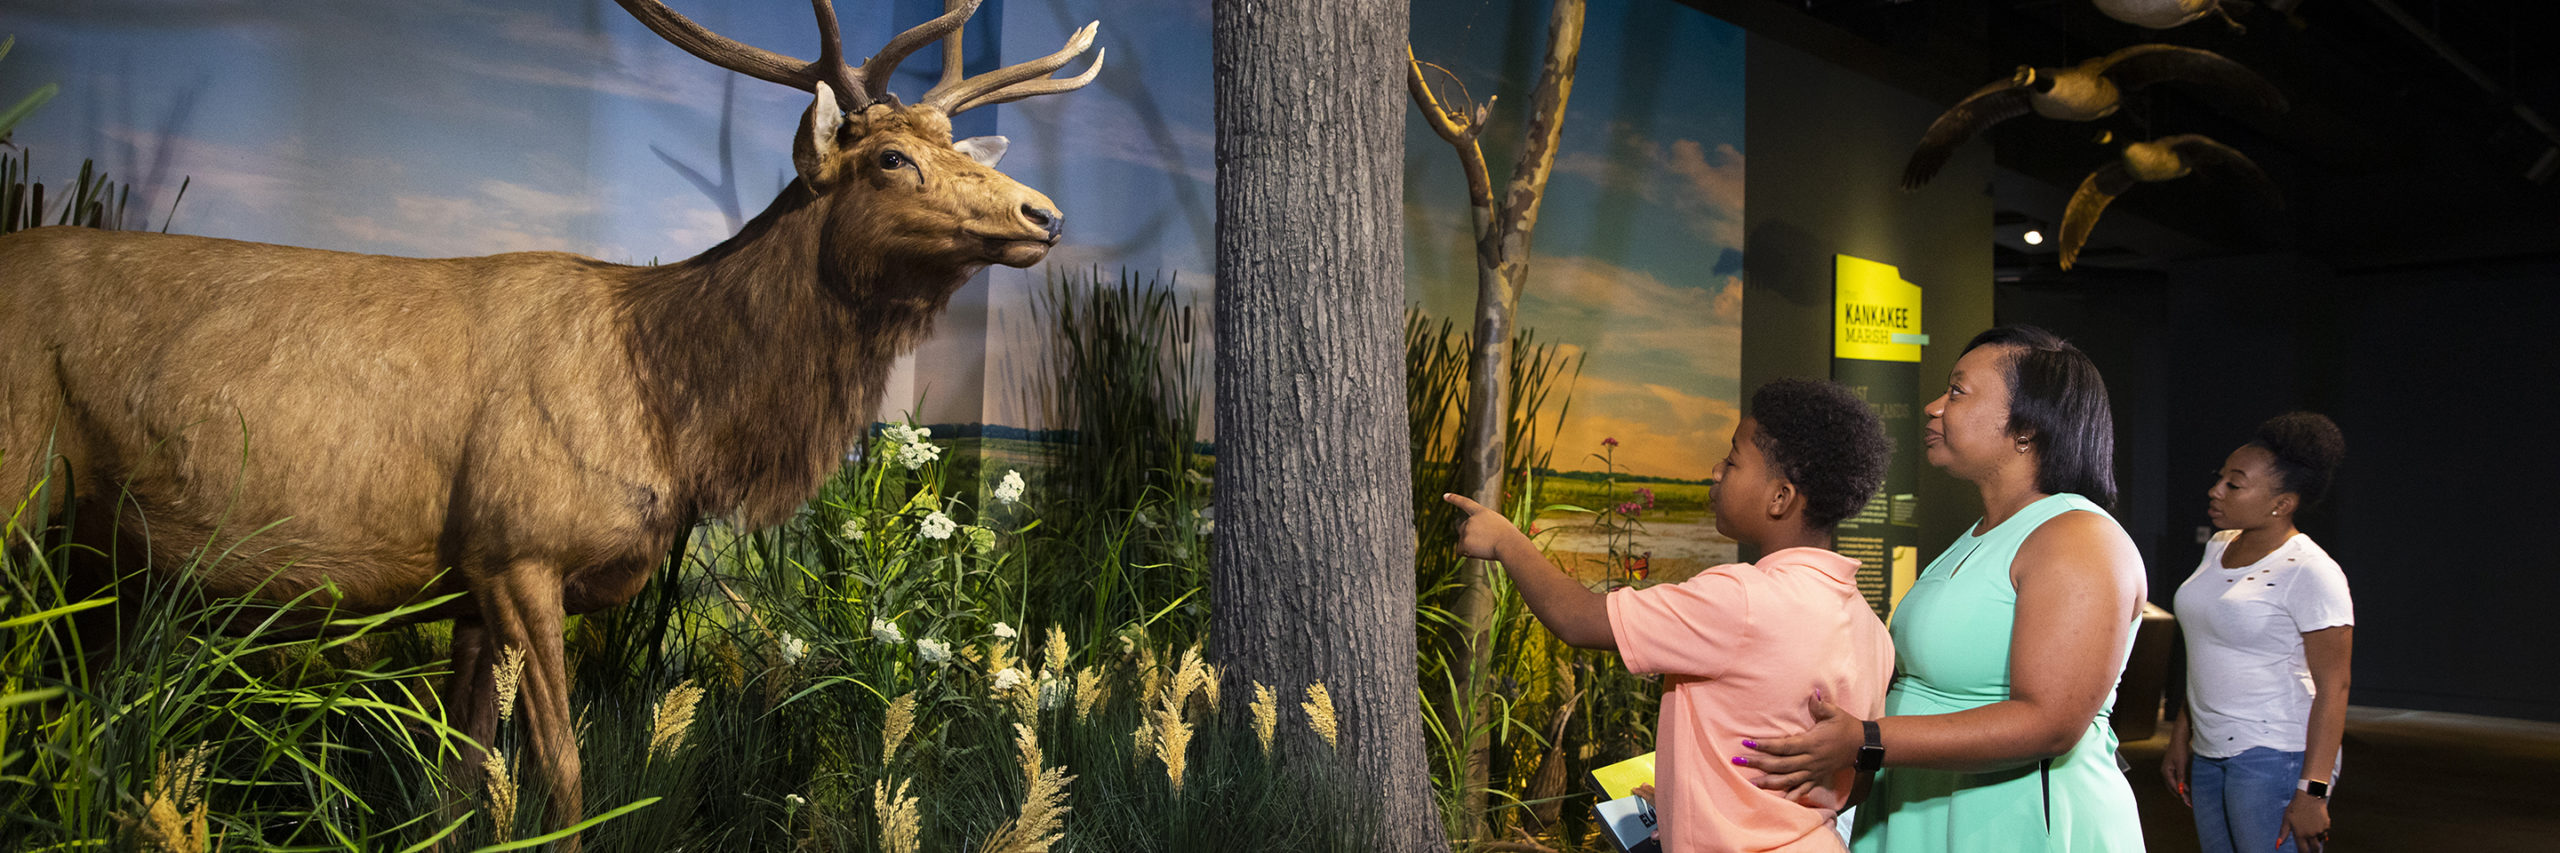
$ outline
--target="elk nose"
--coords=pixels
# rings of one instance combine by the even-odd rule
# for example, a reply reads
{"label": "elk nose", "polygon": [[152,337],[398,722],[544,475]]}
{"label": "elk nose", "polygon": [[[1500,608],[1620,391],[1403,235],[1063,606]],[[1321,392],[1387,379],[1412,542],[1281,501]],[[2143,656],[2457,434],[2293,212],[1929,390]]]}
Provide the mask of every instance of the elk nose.
{"label": "elk nose", "polygon": [[1034,225],[1043,228],[1050,240],[1054,242],[1058,237],[1062,228],[1062,215],[1053,210],[1036,207],[1030,204],[1024,204],[1021,208],[1021,212],[1026,219]]}

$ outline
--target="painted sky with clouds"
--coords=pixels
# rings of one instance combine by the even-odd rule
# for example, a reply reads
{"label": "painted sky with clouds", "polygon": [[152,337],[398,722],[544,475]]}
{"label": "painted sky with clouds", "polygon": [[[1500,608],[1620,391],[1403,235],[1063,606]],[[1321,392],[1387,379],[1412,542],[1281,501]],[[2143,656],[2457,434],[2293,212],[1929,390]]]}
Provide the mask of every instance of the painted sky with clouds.
{"label": "painted sky with clouds", "polygon": [[[1620,465],[1642,474],[1701,480],[1725,453],[1738,415],[1743,191],[1743,31],[1673,3],[1592,3],[1587,12],[1580,60],[1556,163],[1538,224],[1519,322],[1546,340],[1579,349],[1587,358],[1553,462],[1559,470],[1596,469],[1597,461],[1580,455],[1614,436]],[[1462,0],[1416,0],[1413,29],[1417,57],[1449,68],[1478,102],[1497,94],[1492,126],[1483,136],[1497,191],[1507,178],[1545,43],[1547,6]],[[1408,273],[1416,301],[1437,317],[1471,316],[1475,292],[1469,211],[1456,153],[1415,115],[1406,131]]]}

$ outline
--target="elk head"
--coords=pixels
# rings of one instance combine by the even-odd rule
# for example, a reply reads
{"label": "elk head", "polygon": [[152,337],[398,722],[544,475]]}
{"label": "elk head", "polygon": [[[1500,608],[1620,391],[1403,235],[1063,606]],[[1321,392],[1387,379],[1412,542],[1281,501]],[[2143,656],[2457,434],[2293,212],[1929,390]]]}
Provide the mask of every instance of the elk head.
{"label": "elk head", "polygon": [[[1058,239],[1063,221],[1053,201],[992,168],[1007,148],[1002,136],[952,140],[951,117],[973,107],[1074,90],[1090,82],[1102,67],[1102,52],[1082,74],[1065,79],[1047,76],[1090,48],[1098,23],[1079,29],[1060,52],[968,78],[961,74],[960,29],[982,0],[946,0],[946,14],[902,33],[857,68],[844,62],[832,0],[813,0],[822,39],[820,59],[809,63],[745,45],[710,32],[655,0],[616,0],[645,25],[679,47],[720,67],[815,94],[794,141],[794,168],[811,193],[827,206],[818,250],[829,268],[856,272],[898,269],[957,272],[960,280],[991,263],[1024,268],[1041,260]],[[944,77],[913,106],[903,105],[885,87],[899,62],[936,38],[944,40]]]}

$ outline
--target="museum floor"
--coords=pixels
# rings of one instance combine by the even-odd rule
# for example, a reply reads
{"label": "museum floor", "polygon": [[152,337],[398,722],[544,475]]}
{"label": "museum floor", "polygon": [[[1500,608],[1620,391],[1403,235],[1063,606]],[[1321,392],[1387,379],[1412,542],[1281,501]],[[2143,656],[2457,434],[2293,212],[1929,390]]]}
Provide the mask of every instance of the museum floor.
{"label": "museum floor", "polygon": [[[2551,851],[2560,848],[2560,724],[2442,713],[2351,707],[2345,742],[2344,770],[2333,805],[2332,851]],[[2123,753],[2136,770],[2130,776],[2142,813],[2150,853],[2188,853],[2199,849],[2187,811],[2161,779],[2157,768],[2167,739],[2163,735],[2124,744]]]}

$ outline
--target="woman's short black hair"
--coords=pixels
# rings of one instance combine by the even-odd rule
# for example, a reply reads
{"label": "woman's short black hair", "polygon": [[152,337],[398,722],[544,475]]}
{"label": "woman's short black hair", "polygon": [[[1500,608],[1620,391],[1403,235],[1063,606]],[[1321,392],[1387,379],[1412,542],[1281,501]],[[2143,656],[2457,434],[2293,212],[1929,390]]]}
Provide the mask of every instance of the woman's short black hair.
{"label": "woman's short black hair", "polygon": [[2075,346],[2044,329],[2028,325],[1997,326],[1974,337],[1963,352],[1994,345],[2009,351],[2005,360],[2010,397],[2010,433],[2026,433],[2040,460],[2036,488],[2046,494],[2075,493],[2111,510],[2118,496],[2112,466],[2113,418],[2104,383],[2093,362]]}
{"label": "woman's short black hair", "polygon": [[2329,417],[2309,412],[2290,412],[2271,419],[2259,426],[2255,437],[2249,444],[2269,451],[2275,459],[2275,469],[2282,484],[2280,490],[2297,494],[2306,508],[2320,502],[2332,481],[2334,473],[2344,454],[2345,444],[2342,432]]}
{"label": "woman's short black hair", "polygon": [[1770,463],[1805,497],[1805,520],[1814,527],[1827,528],[1859,511],[1882,484],[1892,447],[1873,408],[1840,383],[1787,377],[1764,384],[1750,398],[1750,414],[1759,424],[1754,442]]}

